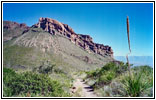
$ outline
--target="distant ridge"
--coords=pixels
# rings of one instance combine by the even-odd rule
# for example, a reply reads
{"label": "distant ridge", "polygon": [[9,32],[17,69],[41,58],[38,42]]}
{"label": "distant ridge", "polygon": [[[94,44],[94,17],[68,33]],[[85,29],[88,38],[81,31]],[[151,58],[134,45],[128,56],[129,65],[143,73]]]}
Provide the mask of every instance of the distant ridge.
{"label": "distant ridge", "polygon": [[23,32],[28,30],[29,28],[26,24],[22,23],[20,24],[16,22],[8,21],[3,21],[3,41],[7,41],[17,37],[23,34]]}
{"label": "distant ridge", "polygon": [[[153,67],[153,56],[129,56],[130,63],[135,65],[132,66],[134,66],[147,65]],[[115,59],[120,61],[127,62],[126,57],[124,56],[114,56]]]}

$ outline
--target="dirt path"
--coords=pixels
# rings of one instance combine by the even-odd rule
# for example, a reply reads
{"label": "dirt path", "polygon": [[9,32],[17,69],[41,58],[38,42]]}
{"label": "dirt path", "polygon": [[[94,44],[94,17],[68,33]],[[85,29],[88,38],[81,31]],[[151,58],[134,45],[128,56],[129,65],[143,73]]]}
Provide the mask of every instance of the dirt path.
{"label": "dirt path", "polygon": [[96,97],[96,95],[93,90],[89,85],[85,84],[85,82],[84,82],[80,79],[76,79],[73,84],[73,87],[71,91],[72,91],[74,95],[74,93],[77,94],[82,97]]}

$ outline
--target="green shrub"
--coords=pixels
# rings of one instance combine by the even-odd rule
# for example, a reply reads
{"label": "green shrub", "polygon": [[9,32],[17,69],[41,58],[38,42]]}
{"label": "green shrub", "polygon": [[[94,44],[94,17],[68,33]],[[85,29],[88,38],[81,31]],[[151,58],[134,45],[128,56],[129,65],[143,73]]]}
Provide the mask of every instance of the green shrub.
{"label": "green shrub", "polygon": [[115,63],[111,62],[105,65],[105,66],[101,68],[101,72],[102,71],[115,70],[117,65]]}
{"label": "green shrub", "polygon": [[131,77],[129,76],[125,79],[124,84],[126,88],[126,90],[129,96],[135,97],[140,96],[141,92],[143,92],[143,90],[145,90],[147,86],[147,84],[141,81],[141,74],[137,75],[139,74],[135,74],[132,78],[132,75]]}
{"label": "green shrub", "polygon": [[12,80],[16,75],[15,71],[11,69],[7,68],[4,68],[3,71],[3,96],[12,96],[12,92],[13,92],[11,88],[5,85],[7,84],[12,81]]}
{"label": "green shrub", "polygon": [[65,72],[58,68],[57,68],[55,64],[49,64],[51,63],[47,61],[46,64],[44,61],[43,64],[38,67],[33,68],[33,72],[36,72],[44,74],[52,74],[53,72],[57,74],[65,74]]}
{"label": "green shrub", "polygon": [[110,82],[120,74],[126,71],[127,71],[127,64],[125,64],[122,62],[119,64],[113,63],[115,62],[111,62],[105,65],[100,69],[97,69],[92,71],[86,72],[87,76],[86,78],[90,78],[96,80],[95,84],[92,86],[95,88],[99,88],[107,84],[112,83]]}
{"label": "green shrub", "polygon": [[3,85],[3,89],[4,93],[3,96],[28,96],[28,93],[31,96],[47,96],[45,97],[52,96],[60,96],[58,97],[65,96],[70,96],[67,93],[66,94],[62,88],[62,87],[58,81],[55,81],[48,77],[48,75],[44,74],[38,74],[31,72],[18,73],[14,73],[14,71],[12,69],[4,68],[3,76],[3,80],[4,84]]}
{"label": "green shrub", "polygon": [[95,69],[97,70],[94,70],[86,72],[87,76],[87,78],[94,78],[98,77],[98,75],[99,69]]}
{"label": "green shrub", "polygon": [[140,96],[144,93],[145,89],[146,91],[149,87],[150,89],[153,85],[153,72],[152,68],[151,68],[148,66],[138,66],[140,67],[136,67],[132,69],[132,71],[131,76],[125,76],[125,77],[122,81],[122,82],[124,85],[127,92],[128,96],[136,97]]}
{"label": "green shrub", "polygon": [[8,97],[12,96],[12,92],[13,92],[11,88],[7,86],[3,83],[3,95],[4,97]]}
{"label": "green shrub", "polygon": [[48,74],[52,73],[53,69],[55,65],[47,66],[45,67],[41,65],[39,68],[39,73],[46,74]]}
{"label": "green shrub", "polygon": [[96,87],[101,87],[105,85],[110,83],[115,77],[115,73],[113,72],[108,71],[107,73],[100,76],[97,81],[95,85],[94,83],[95,86],[97,83],[98,86]]}
{"label": "green shrub", "polygon": [[[100,96],[107,96],[107,91],[106,90],[110,90],[109,93],[112,96],[131,96],[133,97],[144,96],[144,97],[151,96],[149,97],[153,96],[153,90],[152,92],[153,86],[153,70],[151,67],[147,66],[140,66],[132,67],[131,70],[131,75],[133,75],[129,77],[128,68],[128,64],[120,63],[121,64],[116,64],[111,62],[107,64],[101,68],[100,69],[87,72],[86,71],[87,77],[85,78],[89,78],[89,82],[90,80],[94,81],[93,85],[91,86],[98,91],[99,91]],[[107,88],[108,86],[108,89]]]}
{"label": "green shrub", "polygon": [[45,61],[41,63],[43,64],[38,67],[33,68],[33,72],[37,72],[43,74],[50,74],[54,71],[55,65],[50,63],[49,61]]}
{"label": "green shrub", "polygon": [[11,81],[13,77],[17,76],[16,75],[15,71],[13,69],[7,68],[4,67],[3,70],[3,79],[4,83],[7,83]]}
{"label": "green shrub", "polygon": [[133,72],[138,73],[138,72],[142,73],[142,75],[141,78],[142,76],[142,81],[146,82],[147,84],[148,82],[149,87],[152,87],[153,85],[153,69],[149,66],[145,66],[147,65],[143,66],[135,67],[132,69]]}
{"label": "green shrub", "polygon": [[58,68],[54,68],[54,72],[57,74],[65,74],[65,72]]}
{"label": "green shrub", "polygon": [[127,63],[125,64],[122,62],[119,63],[121,64],[117,66],[116,71],[116,72],[118,75],[123,73],[127,71],[128,69],[128,64]]}

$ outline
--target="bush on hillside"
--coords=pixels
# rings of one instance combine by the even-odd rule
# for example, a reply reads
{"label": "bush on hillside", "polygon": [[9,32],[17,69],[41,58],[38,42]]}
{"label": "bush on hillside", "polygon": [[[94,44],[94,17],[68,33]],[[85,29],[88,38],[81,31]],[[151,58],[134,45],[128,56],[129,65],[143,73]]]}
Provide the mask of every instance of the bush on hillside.
{"label": "bush on hillside", "polygon": [[44,96],[49,97],[49,96],[53,97],[70,96],[67,93],[66,94],[62,88],[62,87],[58,81],[55,81],[48,77],[48,75],[44,74],[37,74],[32,72],[16,73],[15,72],[13,69],[5,68],[4,66],[3,75],[3,96],[7,97],[14,96]]}
{"label": "bush on hillside", "polygon": [[102,67],[102,68],[87,72],[86,71],[87,77],[87,82],[95,81],[94,82],[92,85],[93,88],[97,90],[101,97],[102,96],[123,96],[130,97],[128,96],[135,97],[149,97],[153,96],[153,69],[149,66],[140,66],[132,67],[131,70],[131,76],[129,76],[128,69],[128,64],[120,63],[121,64],[116,64],[112,62],[111,62]]}
{"label": "bush on hillside", "polygon": [[125,76],[125,77],[122,81],[122,82],[124,85],[127,92],[127,94],[128,96],[137,97],[145,94],[143,93],[148,89],[152,87],[153,87],[153,72],[152,68],[151,68],[148,66],[138,66],[140,67],[136,67],[132,68],[132,71],[131,76]]}
{"label": "bush on hillside", "polygon": [[107,84],[112,83],[110,82],[120,74],[126,71],[127,71],[127,64],[122,63],[122,62],[119,64],[113,63],[115,62],[111,62],[105,65],[100,69],[98,69],[91,71],[85,73],[87,73],[87,77],[85,78],[89,78],[97,80],[96,81],[94,85],[92,86],[95,88],[99,88]]}

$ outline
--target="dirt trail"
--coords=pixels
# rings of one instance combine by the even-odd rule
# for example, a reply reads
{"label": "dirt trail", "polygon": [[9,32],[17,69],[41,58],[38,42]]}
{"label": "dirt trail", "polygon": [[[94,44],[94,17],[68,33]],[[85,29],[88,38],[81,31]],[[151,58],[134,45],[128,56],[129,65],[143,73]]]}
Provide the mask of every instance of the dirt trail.
{"label": "dirt trail", "polygon": [[73,84],[73,88],[75,88],[71,90],[74,92],[75,94],[75,92],[79,92],[79,95],[82,97],[97,97],[92,88],[84,82],[83,83],[82,79],[79,79],[79,78],[75,80]]}

